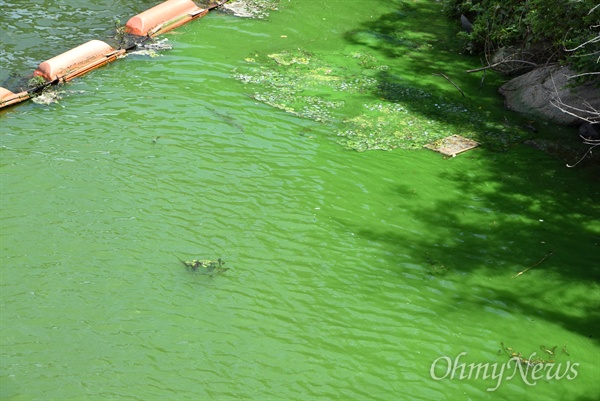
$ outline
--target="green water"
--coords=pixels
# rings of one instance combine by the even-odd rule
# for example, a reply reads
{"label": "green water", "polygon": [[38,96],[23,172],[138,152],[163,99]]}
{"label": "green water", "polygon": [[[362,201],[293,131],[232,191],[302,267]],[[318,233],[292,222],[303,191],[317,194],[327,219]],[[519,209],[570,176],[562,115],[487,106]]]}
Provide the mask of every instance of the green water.
{"label": "green water", "polygon": [[[423,29],[432,41],[450,38],[436,2],[362,1],[283,0],[268,21],[246,20],[215,13],[166,35],[174,48],[157,58],[130,56],[68,84],[64,98],[55,105],[22,104],[0,113],[1,287],[0,398],[8,400],[83,400],[126,399],[153,400],[482,400],[592,400],[600,397],[599,288],[599,185],[594,170],[572,169],[539,151],[518,145],[501,152],[483,147],[448,160],[429,150],[353,152],[338,144],[338,122],[318,123],[260,103],[251,97],[253,89],[233,78],[234,70],[245,67],[248,56],[300,49],[327,56],[334,65],[346,66],[351,51],[371,51],[393,70],[422,89],[488,112],[491,118],[519,118],[504,111],[491,85],[476,98],[462,100],[456,89],[428,75],[434,57],[464,90],[477,88],[481,77],[461,77],[456,73],[470,67],[468,60],[442,47],[438,53],[394,53],[373,35],[373,27],[402,12],[419,23],[403,26],[413,41]],[[120,2],[79,2],[79,13],[99,16],[79,25],[72,9],[57,1],[43,31],[18,17],[21,1],[3,1],[0,26],[19,27],[1,54],[3,79],[12,70],[32,70],[38,62],[64,49],[44,45],[35,37],[66,38],[69,48],[108,30],[116,13],[123,19],[153,4],[126,6]],[[529,382],[506,372],[500,384],[492,378],[432,379],[431,365],[442,356],[470,363],[506,364],[510,357],[498,354],[501,342],[526,356],[557,346],[555,361],[563,371],[577,362],[576,377]],[[218,276],[192,274],[177,259],[221,259],[230,270]],[[348,93],[346,112],[350,118],[356,97]],[[432,374],[443,377],[446,366],[440,361]]]}

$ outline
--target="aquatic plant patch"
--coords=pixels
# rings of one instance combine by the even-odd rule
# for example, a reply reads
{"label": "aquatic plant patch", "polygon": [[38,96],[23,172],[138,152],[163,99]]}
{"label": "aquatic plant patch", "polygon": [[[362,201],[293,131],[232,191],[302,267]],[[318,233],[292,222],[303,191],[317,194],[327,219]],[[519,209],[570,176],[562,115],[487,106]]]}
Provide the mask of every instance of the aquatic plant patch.
{"label": "aquatic plant patch", "polygon": [[301,117],[308,118],[321,122],[333,122],[336,118],[333,112],[345,106],[345,92],[356,92],[366,84],[365,80],[356,79],[348,80],[322,60],[309,53],[301,51],[284,51],[276,54],[260,55],[246,58],[248,68],[234,73],[234,77],[244,83],[253,85],[256,90],[253,95],[255,99]]}
{"label": "aquatic plant patch", "polygon": [[[503,148],[524,138],[525,131],[507,122],[500,123],[491,121],[488,115],[468,104],[450,100],[445,97],[410,85],[399,76],[391,72],[389,66],[381,63],[374,54],[354,52],[348,55],[342,54],[322,56],[299,50],[263,55],[256,54],[246,59],[247,64],[234,72],[234,77],[254,89],[253,97],[257,100],[290,113],[322,123],[333,123],[338,127],[334,130],[340,144],[357,151],[374,150],[415,149],[452,135],[458,135],[478,141],[494,148]],[[332,62],[327,59],[343,60],[345,64]]]}

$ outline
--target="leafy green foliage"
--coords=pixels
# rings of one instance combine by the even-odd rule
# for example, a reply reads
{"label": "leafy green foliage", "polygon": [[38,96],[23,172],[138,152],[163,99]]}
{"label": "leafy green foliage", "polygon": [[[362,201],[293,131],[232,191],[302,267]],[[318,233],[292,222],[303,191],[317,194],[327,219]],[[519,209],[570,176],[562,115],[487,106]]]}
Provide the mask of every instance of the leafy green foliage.
{"label": "leafy green foliage", "polygon": [[43,77],[39,76],[35,75],[37,76],[33,76],[28,82],[28,87],[31,88],[35,88],[42,85],[46,83],[46,81]]}
{"label": "leafy green foliage", "polygon": [[[600,7],[596,7],[596,0],[447,0],[445,6],[446,14],[453,19],[458,19],[462,13],[469,18],[474,25],[471,33],[462,32],[459,36],[467,40],[465,47],[472,52],[479,52],[507,46],[520,46],[528,50],[534,46],[543,47],[545,56],[551,55],[553,60],[565,62],[581,73],[598,71],[598,54],[600,50],[599,30],[600,20]],[[549,60],[539,60],[544,62]]]}

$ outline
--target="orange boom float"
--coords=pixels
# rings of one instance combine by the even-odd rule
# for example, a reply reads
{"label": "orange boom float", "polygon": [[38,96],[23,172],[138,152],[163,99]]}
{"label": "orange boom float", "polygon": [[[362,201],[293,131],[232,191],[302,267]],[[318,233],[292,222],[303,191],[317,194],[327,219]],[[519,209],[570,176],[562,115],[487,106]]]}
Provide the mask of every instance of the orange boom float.
{"label": "orange boom float", "polygon": [[73,79],[110,62],[115,60],[119,56],[125,53],[124,49],[116,50],[106,43],[98,40],[92,40],[86,43],[53,58],[41,63],[34,73],[34,76],[39,76],[43,78],[48,82],[57,80],[60,82],[65,82]]}
{"label": "orange boom float", "polygon": [[169,0],[133,17],[126,23],[125,28],[127,33],[138,36],[155,36],[173,29],[195,19],[207,14],[210,10],[199,8],[192,0]]}
{"label": "orange boom float", "polygon": [[0,108],[9,106],[26,100],[30,98],[30,94],[26,91],[15,94],[7,89],[0,87]]}

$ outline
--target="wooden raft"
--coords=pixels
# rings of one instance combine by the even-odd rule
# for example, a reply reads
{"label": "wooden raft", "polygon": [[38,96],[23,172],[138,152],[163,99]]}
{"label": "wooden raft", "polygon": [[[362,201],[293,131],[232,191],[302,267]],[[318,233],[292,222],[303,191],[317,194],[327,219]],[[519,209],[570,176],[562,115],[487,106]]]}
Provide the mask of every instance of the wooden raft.
{"label": "wooden raft", "polygon": [[468,138],[463,137],[459,135],[453,135],[448,137],[447,137],[429,144],[424,145],[424,147],[440,153],[447,156],[454,157],[458,154],[472,149],[480,145],[475,141]]}

